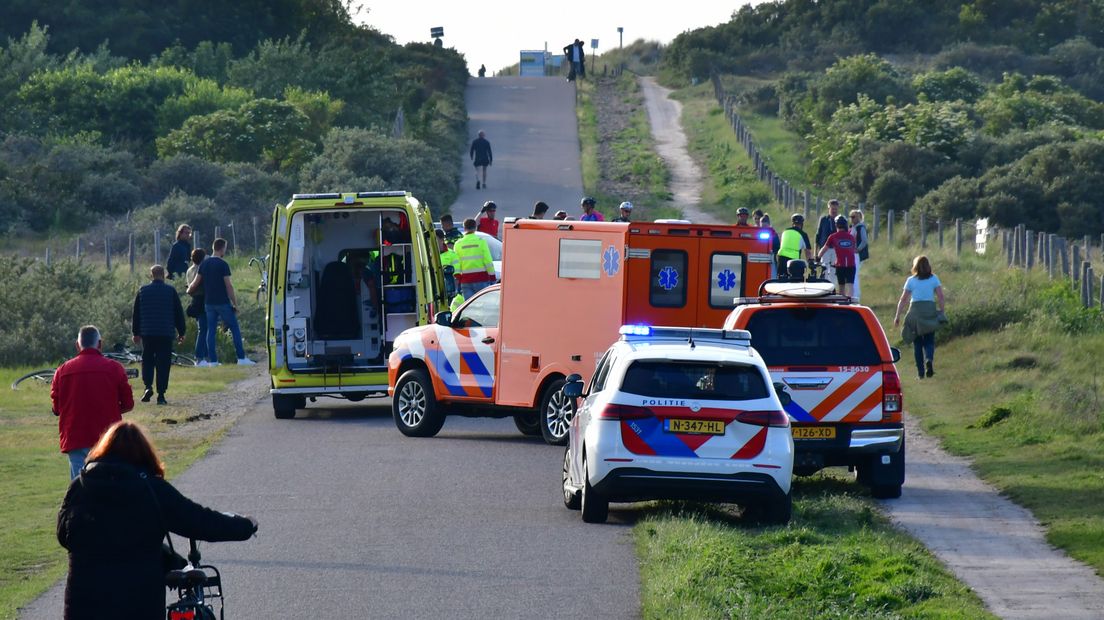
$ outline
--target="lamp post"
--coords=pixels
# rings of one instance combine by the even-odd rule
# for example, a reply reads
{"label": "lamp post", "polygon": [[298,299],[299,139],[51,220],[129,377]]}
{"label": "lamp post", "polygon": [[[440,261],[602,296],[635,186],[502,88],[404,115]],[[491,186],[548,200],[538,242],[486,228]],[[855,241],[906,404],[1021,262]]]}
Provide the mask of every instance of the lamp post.
{"label": "lamp post", "polygon": [[617,31],[619,35],[619,49],[623,49],[623,27],[617,27]]}

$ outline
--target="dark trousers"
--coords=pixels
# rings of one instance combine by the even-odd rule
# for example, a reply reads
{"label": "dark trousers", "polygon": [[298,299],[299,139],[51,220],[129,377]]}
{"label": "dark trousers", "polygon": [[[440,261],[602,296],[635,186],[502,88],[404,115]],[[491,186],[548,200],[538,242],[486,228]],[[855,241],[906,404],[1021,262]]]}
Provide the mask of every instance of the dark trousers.
{"label": "dark trousers", "polygon": [[919,372],[924,372],[925,356],[928,362],[934,362],[935,339],[935,332],[919,336],[914,339],[914,355],[916,366]]}
{"label": "dark trousers", "polygon": [[143,347],[142,354],[142,378],[144,385],[148,388],[153,385],[156,371],[156,392],[162,396],[166,391],[168,386],[173,344],[173,336],[142,336],[142,343]]}

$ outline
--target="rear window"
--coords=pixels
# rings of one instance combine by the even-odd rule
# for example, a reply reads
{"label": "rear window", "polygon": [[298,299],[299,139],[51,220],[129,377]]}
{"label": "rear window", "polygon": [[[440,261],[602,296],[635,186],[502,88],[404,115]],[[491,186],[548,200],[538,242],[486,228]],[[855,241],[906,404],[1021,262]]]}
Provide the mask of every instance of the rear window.
{"label": "rear window", "polygon": [[669,361],[635,361],[627,370],[621,387],[622,391],[642,396],[712,400],[748,400],[766,398],[769,394],[763,375],[756,367],[747,365]]}
{"label": "rear window", "polygon": [[838,308],[776,307],[757,310],[752,315],[746,328],[751,332],[753,344],[768,366],[876,365],[882,363],[877,347],[859,312]]}

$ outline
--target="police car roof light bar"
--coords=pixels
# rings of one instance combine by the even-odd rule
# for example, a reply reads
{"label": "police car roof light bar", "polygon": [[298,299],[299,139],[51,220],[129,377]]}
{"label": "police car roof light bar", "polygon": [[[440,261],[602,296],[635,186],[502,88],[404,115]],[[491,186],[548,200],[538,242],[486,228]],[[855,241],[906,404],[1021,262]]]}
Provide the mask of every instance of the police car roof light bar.
{"label": "police car roof light bar", "polygon": [[622,340],[630,342],[654,342],[660,340],[700,341],[736,341],[735,344],[750,345],[751,335],[748,330],[729,330],[714,328],[700,328],[636,325],[624,325],[619,330]]}

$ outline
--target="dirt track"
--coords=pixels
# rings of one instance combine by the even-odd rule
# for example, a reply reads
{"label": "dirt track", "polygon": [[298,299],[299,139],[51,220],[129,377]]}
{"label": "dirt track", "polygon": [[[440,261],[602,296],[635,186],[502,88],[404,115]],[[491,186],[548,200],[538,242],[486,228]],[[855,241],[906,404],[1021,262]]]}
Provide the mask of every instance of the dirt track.
{"label": "dirt track", "polygon": [[[1006,499],[974,473],[967,460],[947,454],[934,439],[923,434],[916,420],[906,417],[907,433],[906,483],[901,499],[885,501],[881,504],[893,521],[921,541],[984,601],[993,614],[1010,619],[1087,619],[1104,617],[1104,582],[1092,569],[1047,544],[1043,528],[1028,511]],[[679,123],[678,103],[667,98],[668,90],[656,85],[652,78],[640,78],[647,99],[653,134],[678,186],[675,195],[700,196],[700,191],[686,189],[684,184],[702,183],[702,177],[686,149],[686,140]],[[699,219],[686,209],[687,216],[696,221],[711,221],[707,215]]]}

